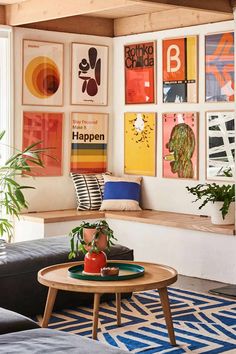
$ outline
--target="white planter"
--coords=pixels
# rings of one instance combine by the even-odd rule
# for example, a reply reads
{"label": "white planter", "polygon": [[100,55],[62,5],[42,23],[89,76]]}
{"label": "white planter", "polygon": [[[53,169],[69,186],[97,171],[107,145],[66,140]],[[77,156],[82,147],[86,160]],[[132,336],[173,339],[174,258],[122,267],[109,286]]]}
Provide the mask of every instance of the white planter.
{"label": "white planter", "polygon": [[234,202],[230,204],[229,210],[224,219],[223,220],[222,213],[220,210],[223,205],[223,202],[216,202],[211,204],[211,220],[212,224],[225,225],[229,225],[234,224],[235,220],[235,204]]}

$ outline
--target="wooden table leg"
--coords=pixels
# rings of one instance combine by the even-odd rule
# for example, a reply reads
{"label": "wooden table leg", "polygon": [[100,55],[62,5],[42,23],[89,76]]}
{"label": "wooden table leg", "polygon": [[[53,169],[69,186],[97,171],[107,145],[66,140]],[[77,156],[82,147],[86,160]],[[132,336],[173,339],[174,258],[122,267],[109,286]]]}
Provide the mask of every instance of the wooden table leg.
{"label": "wooden table leg", "polygon": [[121,295],[120,293],[116,293],[116,303],[117,319],[117,326],[120,326],[121,324]]}
{"label": "wooden table leg", "polygon": [[100,300],[100,294],[95,293],[94,296],[94,301],[93,316],[93,320],[92,337],[93,339],[97,339],[97,335],[98,319],[99,310]]}
{"label": "wooden table leg", "polygon": [[175,346],[176,344],[175,336],[174,331],[172,319],[172,315],[171,314],[169,301],[167,289],[165,286],[164,288],[162,288],[158,289],[162,306],[163,311],[165,319],[169,337],[171,345]]}
{"label": "wooden table leg", "polygon": [[48,325],[49,320],[52,312],[56,297],[58,289],[53,288],[49,288],[47,298],[46,304],[44,312],[43,319],[41,325],[42,328],[46,328]]}

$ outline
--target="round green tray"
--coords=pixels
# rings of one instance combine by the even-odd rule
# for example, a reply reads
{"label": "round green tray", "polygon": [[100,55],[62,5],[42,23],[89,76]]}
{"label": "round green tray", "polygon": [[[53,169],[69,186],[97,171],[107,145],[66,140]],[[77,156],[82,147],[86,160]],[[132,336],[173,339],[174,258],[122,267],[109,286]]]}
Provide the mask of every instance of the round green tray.
{"label": "round green tray", "polygon": [[105,276],[95,275],[83,274],[83,270],[84,266],[83,264],[71,267],[68,270],[70,277],[84,280],[103,281],[119,281],[131,279],[143,276],[144,274],[145,269],[141,266],[136,264],[128,263],[116,263],[108,262],[107,266],[112,267],[118,267],[119,269],[119,275],[115,276]]}

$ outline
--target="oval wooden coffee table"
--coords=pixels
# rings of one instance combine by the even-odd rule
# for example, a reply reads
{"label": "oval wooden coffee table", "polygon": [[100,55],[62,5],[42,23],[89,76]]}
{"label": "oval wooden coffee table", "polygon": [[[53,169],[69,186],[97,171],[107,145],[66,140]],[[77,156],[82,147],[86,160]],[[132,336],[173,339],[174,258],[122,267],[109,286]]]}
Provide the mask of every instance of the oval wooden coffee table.
{"label": "oval wooden coffee table", "polygon": [[95,340],[97,337],[98,318],[100,299],[100,295],[107,293],[115,293],[116,295],[117,323],[118,327],[121,323],[121,308],[120,304],[121,298],[121,293],[135,292],[147,290],[158,289],[162,306],[171,345],[176,345],[175,337],[167,290],[167,286],[173,284],[177,279],[177,272],[172,268],[162,265],[143,262],[109,261],[113,263],[132,263],[141,265],[145,268],[145,272],[143,276],[138,278],[120,281],[92,281],[76,279],[69,276],[68,269],[73,266],[83,264],[83,262],[64,263],[50,266],[39,271],[38,276],[38,281],[42,284],[49,287],[47,299],[43,319],[41,325],[43,327],[47,327],[51,315],[58,290],[62,290],[89,293],[94,293],[93,324],[92,336]]}

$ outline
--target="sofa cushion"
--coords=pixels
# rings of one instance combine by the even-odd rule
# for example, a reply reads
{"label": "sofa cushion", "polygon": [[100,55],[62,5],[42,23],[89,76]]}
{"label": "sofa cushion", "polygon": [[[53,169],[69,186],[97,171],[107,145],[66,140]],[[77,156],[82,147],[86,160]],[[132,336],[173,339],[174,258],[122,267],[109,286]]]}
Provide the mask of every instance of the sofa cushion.
{"label": "sofa cushion", "polygon": [[26,317],[15,312],[13,312],[3,308],[0,308],[0,334],[6,334],[6,333],[22,331],[30,329],[40,328],[40,327],[37,323],[30,319]]}
{"label": "sofa cushion", "polygon": [[47,329],[35,329],[31,330],[6,334],[0,336],[0,353],[7,353],[16,354],[20,353],[29,354],[47,353],[60,354],[64,353],[75,354],[126,354],[127,352],[105,344],[77,335],[55,330]]}

